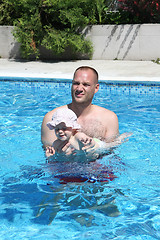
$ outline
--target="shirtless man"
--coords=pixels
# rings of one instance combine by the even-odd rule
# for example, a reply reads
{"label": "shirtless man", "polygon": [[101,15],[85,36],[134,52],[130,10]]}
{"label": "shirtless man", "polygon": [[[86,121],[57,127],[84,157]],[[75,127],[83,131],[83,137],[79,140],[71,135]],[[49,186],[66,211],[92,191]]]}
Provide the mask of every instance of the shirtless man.
{"label": "shirtless man", "polygon": [[[98,92],[99,88],[98,79],[98,74],[96,70],[90,67],[86,66],[82,66],[77,69],[74,74],[71,91],[72,95],[72,101],[70,104],[59,107],[62,108],[68,108],[75,112],[76,116],[77,114],[78,122],[82,126],[82,131],[89,136],[97,138],[106,142],[113,142],[119,134],[119,130],[118,119],[115,113],[102,107],[92,104],[92,100],[94,96],[94,94]],[[53,130],[49,130],[47,126],[47,122],[51,121],[53,113],[58,109],[54,109],[46,114],[43,120],[41,131],[41,137],[42,143],[44,148],[51,145],[55,141],[56,137]],[[96,145],[92,144],[86,147],[86,151],[90,152],[94,152]],[[67,155],[72,153],[68,153],[67,148],[70,147],[66,145],[63,147],[62,145],[62,152],[67,152]]]}

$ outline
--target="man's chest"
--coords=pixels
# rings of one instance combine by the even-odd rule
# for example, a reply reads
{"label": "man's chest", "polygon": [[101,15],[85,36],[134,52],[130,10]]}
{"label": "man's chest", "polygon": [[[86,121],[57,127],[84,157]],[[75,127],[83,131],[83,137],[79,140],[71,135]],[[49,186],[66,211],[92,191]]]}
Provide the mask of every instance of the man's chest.
{"label": "man's chest", "polygon": [[105,136],[106,130],[105,130],[103,122],[99,119],[86,119],[88,120],[84,120],[80,122],[80,124],[82,128],[82,132],[83,132],[91,137],[94,137],[102,139],[106,137]]}

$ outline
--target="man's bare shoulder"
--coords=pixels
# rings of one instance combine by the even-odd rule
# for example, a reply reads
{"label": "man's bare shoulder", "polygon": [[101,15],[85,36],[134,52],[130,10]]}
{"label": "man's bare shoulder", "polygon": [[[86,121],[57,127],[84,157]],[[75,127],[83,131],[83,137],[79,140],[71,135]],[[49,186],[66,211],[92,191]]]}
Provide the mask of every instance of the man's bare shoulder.
{"label": "man's bare shoulder", "polygon": [[101,126],[103,126],[103,130],[104,132],[100,134],[98,134],[102,136],[106,139],[111,139],[118,135],[119,131],[119,127],[118,118],[116,114],[112,111],[108,109],[101,107],[95,105],[94,108],[95,118],[93,119],[97,119],[97,122],[99,122],[99,127],[101,122]]}
{"label": "man's bare shoulder", "polygon": [[117,118],[117,115],[112,111],[106,108],[95,105],[93,105],[94,111],[97,115],[100,115],[101,119],[103,115],[103,118],[106,118],[109,119],[107,118],[112,119]]}

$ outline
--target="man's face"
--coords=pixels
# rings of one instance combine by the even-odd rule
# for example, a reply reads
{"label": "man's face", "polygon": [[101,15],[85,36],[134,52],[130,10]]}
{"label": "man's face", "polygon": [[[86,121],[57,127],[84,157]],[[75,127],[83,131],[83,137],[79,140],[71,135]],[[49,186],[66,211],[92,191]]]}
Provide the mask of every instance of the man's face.
{"label": "man's face", "polygon": [[72,94],[72,98],[73,102],[80,103],[91,103],[94,95],[98,90],[99,89],[99,85],[100,84],[96,83],[95,76],[94,72],[90,69],[86,70],[83,70],[79,69],[76,73],[74,78],[72,82],[72,90],[71,88]]}

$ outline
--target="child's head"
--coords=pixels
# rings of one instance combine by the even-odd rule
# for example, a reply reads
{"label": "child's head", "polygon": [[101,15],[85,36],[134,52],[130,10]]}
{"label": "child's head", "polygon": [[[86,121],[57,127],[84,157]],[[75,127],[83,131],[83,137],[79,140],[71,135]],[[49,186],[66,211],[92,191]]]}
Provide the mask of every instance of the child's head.
{"label": "child's head", "polygon": [[69,139],[71,136],[74,131],[75,133],[75,130],[79,130],[80,129],[80,125],[77,122],[77,117],[75,113],[71,110],[67,108],[60,108],[55,112],[54,113],[52,117],[52,121],[48,122],[47,125],[51,130],[54,129],[56,134],[57,138],[64,141]]}

